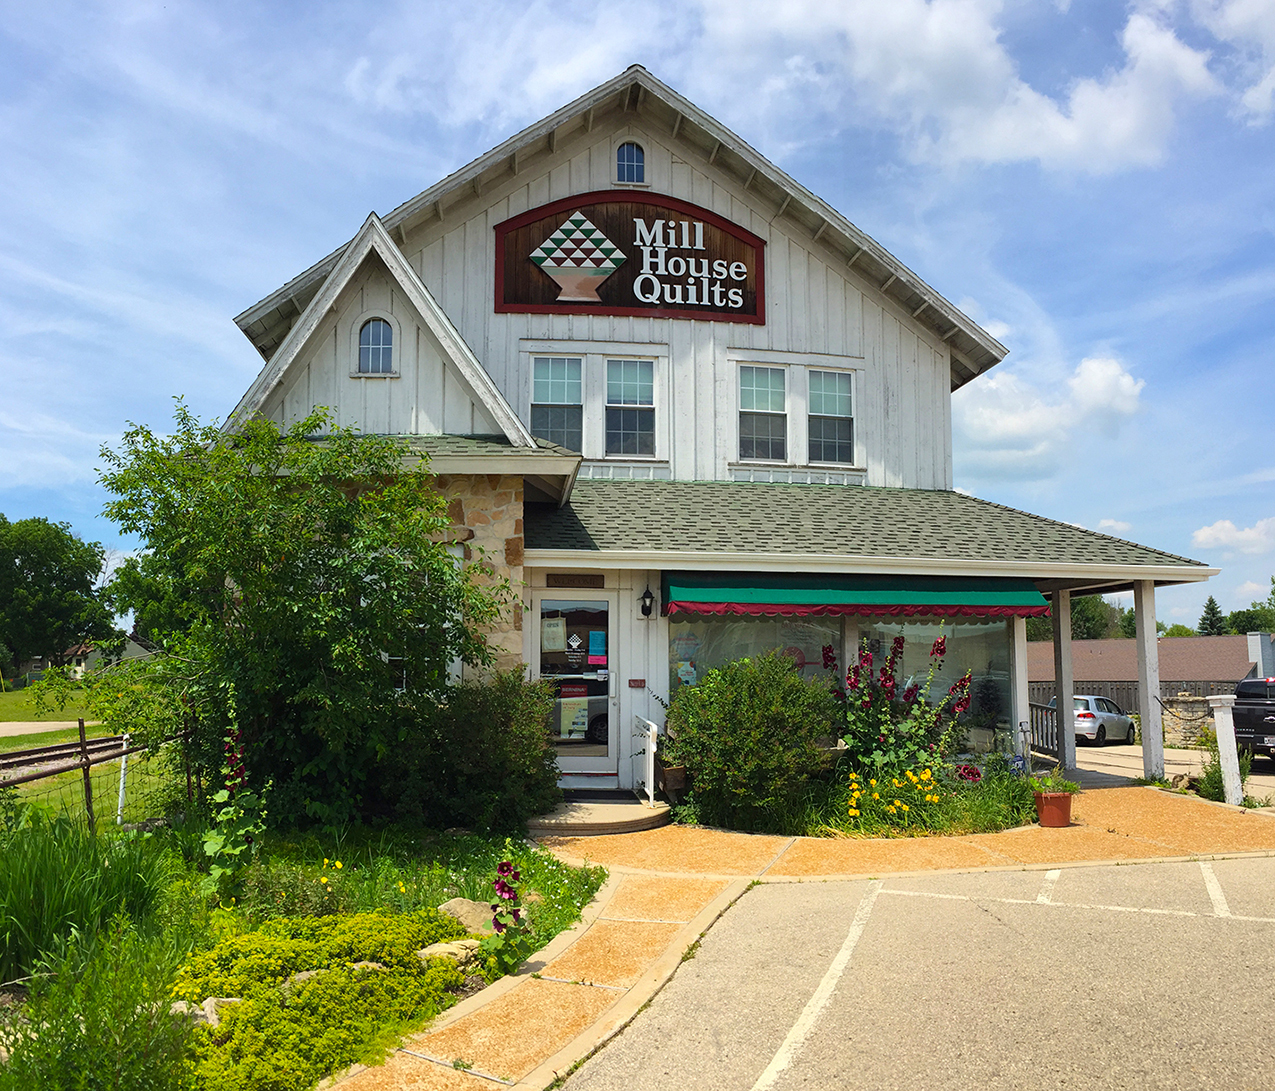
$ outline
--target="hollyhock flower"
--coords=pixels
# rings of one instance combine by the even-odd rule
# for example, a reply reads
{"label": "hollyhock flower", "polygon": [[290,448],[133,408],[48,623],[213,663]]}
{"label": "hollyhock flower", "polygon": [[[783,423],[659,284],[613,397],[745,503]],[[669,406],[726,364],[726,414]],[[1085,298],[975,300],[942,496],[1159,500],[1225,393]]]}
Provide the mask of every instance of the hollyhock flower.
{"label": "hollyhock flower", "polygon": [[856,665],[847,675],[847,686],[851,689],[858,689],[860,682],[860,667]]}
{"label": "hollyhock flower", "polygon": [[822,646],[822,657],[824,669],[830,670],[835,668],[836,664],[836,657],[833,645],[830,644]]}
{"label": "hollyhock flower", "polygon": [[503,933],[506,927],[498,918],[494,917],[492,923],[496,934]]}
{"label": "hollyhock flower", "polygon": [[506,882],[502,879],[497,879],[493,884],[498,897],[505,900],[513,900],[516,896],[516,891]]}
{"label": "hollyhock flower", "polygon": [[917,698],[919,691],[919,687],[915,682],[906,688],[901,699],[907,704],[912,704]]}
{"label": "hollyhock flower", "polygon": [[905,644],[905,638],[901,635],[895,637],[892,643],[891,654],[896,658],[901,655]]}
{"label": "hollyhock flower", "polygon": [[946,653],[946,639],[945,635],[941,635],[934,641],[930,653],[931,658],[936,658],[943,657]]}
{"label": "hollyhock flower", "polygon": [[503,878],[511,875],[514,869],[512,863],[508,861],[503,861],[498,864],[496,869],[497,875]]}
{"label": "hollyhock flower", "polygon": [[870,671],[873,664],[873,655],[870,649],[864,648],[859,652],[859,662],[860,666]]}

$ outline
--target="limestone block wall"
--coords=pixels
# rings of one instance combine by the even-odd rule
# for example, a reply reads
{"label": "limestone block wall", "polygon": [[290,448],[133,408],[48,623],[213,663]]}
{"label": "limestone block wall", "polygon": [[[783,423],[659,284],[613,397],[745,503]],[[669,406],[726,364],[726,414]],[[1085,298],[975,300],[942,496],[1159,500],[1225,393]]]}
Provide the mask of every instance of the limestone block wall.
{"label": "limestone block wall", "polygon": [[[451,541],[463,544],[465,562],[485,561],[492,567],[495,581],[507,580],[516,599],[486,632],[500,670],[522,664],[522,605],[524,543],[523,514],[524,493],[522,476],[491,474],[487,475],[438,475],[435,485],[448,501],[448,512],[453,527]],[[481,577],[479,583],[491,581]]]}
{"label": "limestone block wall", "polygon": [[1181,693],[1174,697],[1162,699],[1162,721],[1164,736],[1164,745],[1170,747],[1195,747],[1200,745],[1203,729],[1213,729],[1212,713],[1207,698]]}

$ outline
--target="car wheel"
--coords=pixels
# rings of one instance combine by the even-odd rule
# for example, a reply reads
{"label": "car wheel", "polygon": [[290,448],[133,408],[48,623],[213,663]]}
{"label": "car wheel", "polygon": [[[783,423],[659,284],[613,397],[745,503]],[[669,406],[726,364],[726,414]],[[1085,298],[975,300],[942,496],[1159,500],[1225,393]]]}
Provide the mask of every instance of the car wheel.
{"label": "car wheel", "polygon": [[1135,726],[1131,723],[1128,729],[1125,740],[1127,745],[1134,745],[1136,740]]}
{"label": "car wheel", "polygon": [[586,737],[589,742],[606,745],[608,741],[609,718],[605,715],[599,715],[590,720],[587,728]]}
{"label": "car wheel", "polygon": [[1105,744],[1106,738],[1106,732],[1105,725],[1099,725],[1094,739],[1095,745],[1102,746]]}

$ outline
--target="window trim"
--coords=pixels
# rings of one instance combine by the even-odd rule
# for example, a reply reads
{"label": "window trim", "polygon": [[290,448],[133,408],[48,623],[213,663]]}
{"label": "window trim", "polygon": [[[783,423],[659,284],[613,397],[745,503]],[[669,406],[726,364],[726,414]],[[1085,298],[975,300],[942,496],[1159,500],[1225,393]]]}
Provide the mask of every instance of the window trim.
{"label": "window trim", "polygon": [[[740,351],[729,353],[732,414],[728,467],[771,469],[780,468],[827,470],[839,472],[864,472],[860,431],[859,375],[863,367],[845,367],[845,357],[837,357],[829,363],[813,355],[799,356],[759,351],[755,353]],[[783,461],[741,457],[740,412],[740,368],[744,366],[778,368],[786,372],[786,457]],[[809,374],[812,370],[850,375],[850,383],[853,462],[812,462],[809,458]]]}
{"label": "window trim", "polygon": [[[524,340],[519,343],[522,374],[520,401],[528,428],[534,388],[534,359],[554,356],[582,359],[582,397],[583,415],[582,456],[585,461],[612,464],[639,464],[666,463],[670,460],[671,436],[669,414],[669,351],[667,345],[618,342]],[[639,360],[653,363],[653,409],[655,414],[654,455],[606,454],[607,360]]]}
{"label": "window trim", "polygon": [[[603,458],[610,460],[628,460],[651,461],[655,459],[658,446],[658,412],[656,386],[656,363],[655,357],[607,354],[602,361]],[[611,408],[624,409],[649,410],[652,414],[652,453],[647,455],[618,452],[613,453],[607,450],[607,413]],[[638,403],[612,403],[609,398],[610,364],[614,363],[649,363],[651,367],[651,401],[649,405]]]}
{"label": "window trim", "polygon": [[[805,371],[806,403],[805,407],[806,437],[806,465],[823,467],[827,466],[840,467],[857,465],[857,430],[856,425],[857,409],[855,373],[844,369],[836,369],[819,366],[807,366]],[[809,379],[812,372],[832,374],[848,374],[850,381],[850,390],[849,394],[851,411],[849,417],[830,417],[826,414],[818,414],[821,418],[850,420],[850,435],[851,457],[850,461],[828,460],[816,460],[809,457],[809,423],[812,416],[817,416],[810,411]]]}
{"label": "window trim", "polygon": [[[611,152],[612,184],[617,187],[640,189],[647,189],[651,188],[649,155],[643,141],[631,134],[619,134],[613,141]],[[626,144],[632,144],[637,147],[642,154],[643,162],[643,181],[638,182],[622,181],[619,176],[619,152]]]}
{"label": "window trim", "polygon": [[[585,447],[588,428],[587,399],[587,358],[581,353],[532,353],[530,359],[529,374],[530,394],[527,421],[529,430],[532,429],[532,414],[537,407],[579,407],[581,412],[581,447]],[[580,402],[535,402],[535,367],[538,360],[551,360],[559,359],[567,363],[578,363],[580,371]],[[545,437],[536,438],[545,438],[547,442],[556,442]]]}
{"label": "window trim", "polygon": [[[350,354],[350,378],[362,380],[372,380],[395,379],[402,377],[402,353],[404,349],[402,324],[393,313],[383,308],[371,308],[360,313],[351,320],[349,332]],[[359,372],[360,338],[362,328],[372,319],[380,319],[390,325],[392,338],[392,370],[388,372]]]}

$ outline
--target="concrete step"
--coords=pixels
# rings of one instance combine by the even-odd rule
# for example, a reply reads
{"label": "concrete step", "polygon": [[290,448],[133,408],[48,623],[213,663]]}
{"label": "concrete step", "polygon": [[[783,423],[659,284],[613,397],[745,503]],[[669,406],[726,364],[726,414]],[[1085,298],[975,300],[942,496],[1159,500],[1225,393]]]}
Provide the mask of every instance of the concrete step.
{"label": "concrete step", "polygon": [[667,803],[658,802],[653,806],[631,795],[628,799],[606,800],[566,800],[552,812],[528,821],[528,834],[533,837],[554,836],[584,836],[625,833],[651,829],[668,824],[671,820],[670,809]]}

